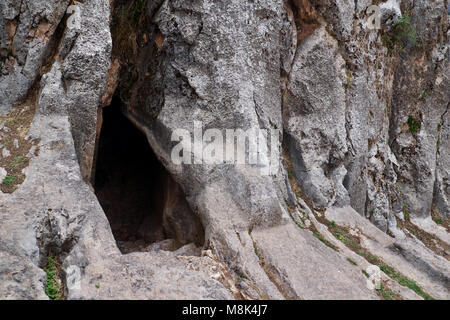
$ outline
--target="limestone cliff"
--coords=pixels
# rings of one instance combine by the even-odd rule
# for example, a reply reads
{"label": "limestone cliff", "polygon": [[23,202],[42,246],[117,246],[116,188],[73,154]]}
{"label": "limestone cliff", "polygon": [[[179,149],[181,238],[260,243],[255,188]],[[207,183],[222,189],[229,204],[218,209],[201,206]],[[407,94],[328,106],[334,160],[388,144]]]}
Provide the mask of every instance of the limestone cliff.
{"label": "limestone cliff", "polygon": [[[0,293],[1,299],[93,299],[450,299],[450,68],[448,0],[231,0],[225,1],[203,0],[38,0],[2,0],[0,7]],[[238,165],[221,162],[213,164],[173,163],[173,133],[181,129],[192,132],[197,122],[204,129],[262,129],[276,133],[262,142],[274,152],[277,171],[264,174],[265,163]],[[47,276],[53,267],[57,276]]]}

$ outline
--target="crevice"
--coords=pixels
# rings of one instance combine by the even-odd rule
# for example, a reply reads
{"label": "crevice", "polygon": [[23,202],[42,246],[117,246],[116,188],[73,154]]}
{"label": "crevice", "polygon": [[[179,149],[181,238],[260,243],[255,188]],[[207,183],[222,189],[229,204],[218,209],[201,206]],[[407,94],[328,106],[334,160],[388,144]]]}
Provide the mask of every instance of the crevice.
{"label": "crevice", "polygon": [[[115,0],[111,10],[111,34],[113,42],[112,55],[112,61],[118,60],[120,66],[118,77],[118,93],[121,99],[127,106],[130,113],[139,113],[142,118],[156,119],[164,102],[164,87],[160,80],[166,70],[161,64],[166,53],[162,46],[164,42],[164,36],[153,21],[163,2],[162,0],[155,1],[137,0]],[[152,99],[147,100],[151,95]]]}
{"label": "crevice", "polygon": [[289,0],[288,4],[292,11],[293,12],[296,29],[297,39],[297,47],[307,38],[320,26],[318,13],[312,4],[307,0]]}
{"label": "crevice", "polygon": [[282,90],[282,97],[284,97],[291,79],[290,76],[297,57],[298,49],[301,43],[307,39],[316,29],[320,27],[319,17],[314,7],[310,4],[308,0],[289,0],[285,2],[285,6],[287,13],[292,15],[292,28],[294,29],[295,33],[296,40],[294,53],[290,64],[290,68],[287,74],[281,74],[281,79],[284,79],[285,83],[284,86],[284,90]]}
{"label": "crevice", "polygon": [[251,236],[251,234],[249,234],[252,239],[253,243],[254,251],[258,259],[260,266],[266,274],[268,278],[282,295],[285,299],[290,300],[298,300],[300,299],[293,288],[283,280],[283,275],[281,275],[279,271],[274,267],[266,262],[260,250],[257,246],[255,240]]}

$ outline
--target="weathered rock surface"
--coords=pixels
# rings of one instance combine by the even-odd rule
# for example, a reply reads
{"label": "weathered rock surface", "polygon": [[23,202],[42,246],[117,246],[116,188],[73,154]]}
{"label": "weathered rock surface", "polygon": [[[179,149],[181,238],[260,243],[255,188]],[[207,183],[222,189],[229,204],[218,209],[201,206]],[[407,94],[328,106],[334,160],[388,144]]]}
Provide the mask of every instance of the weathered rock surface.
{"label": "weathered rock surface", "polygon": [[360,231],[364,247],[368,247],[370,252],[382,258],[384,262],[412,278],[428,292],[431,292],[435,297],[448,300],[450,296],[448,291],[450,287],[448,270],[450,269],[450,262],[442,257],[438,256],[428,249],[419,241],[404,237],[400,239],[396,239],[389,236],[382,232],[367,220],[360,216],[350,207],[342,208],[329,208],[325,213],[325,217],[329,220],[346,227]]}
{"label": "weathered rock surface", "polygon": [[0,55],[1,63],[0,94],[1,98],[0,105],[0,115],[4,115],[25,98],[34,82],[40,77],[42,67],[49,63],[48,59],[52,55],[58,40],[58,29],[70,1],[66,0],[36,1],[21,1],[7,0],[0,3]]}
{"label": "weathered rock surface", "polygon": [[[362,271],[370,264],[338,240],[314,216],[322,211],[328,220],[361,231],[363,247],[415,280],[432,297],[449,300],[449,262],[426,247],[422,242],[405,237],[397,221],[409,220],[448,244],[448,230],[434,223],[437,215],[445,222],[450,216],[449,33],[445,1],[389,1],[381,3],[382,30],[368,30],[366,10],[371,1],[322,0],[260,1],[165,0],[131,1],[86,0],[76,4],[73,15],[65,13],[71,1],[3,1],[0,5],[0,117],[14,109],[35,105],[37,110],[28,132],[29,139],[39,139],[39,149],[26,155],[31,158],[24,181],[12,194],[0,193],[0,298],[45,299],[45,268],[47,256],[57,257],[66,299],[378,299],[376,292],[368,287]],[[92,187],[103,107],[108,107],[114,97],[122,102],[122,111],[146,136],[151,148],[172,179],[163,203],[165,240],[152,244],[124,243],[122,253],[118,248],[108,220]],[[279,171],[271,175],[263,174],[264,165],[200,164],[174,164],[171,160],[173,130],[181,129],[193,130],[195,120],[218,130],[260,128],[278,131],[265,144],[275,146]],[[409,38],[392,46],[385,41],[397,30],[396,21],[407,13],[412,17],[410,26],[418,37],[416,47]],[[415,293],[384,275],[383,281],[404,299],[419,299]],[[204,232],[203,249],[191,242]],[[171,239],[183,240],[180,249]],[[357,266],[351,265],[346,259],[357,260]],[[334,251],[325,241],[336,243]]]}
{"label": "weathered rock surface", "polygon": [[[449,91],[448,86],[448,22],[444,0],[431,4],[426,1],[419,1],[413,6],[411,1],[390,1],[380,4],[381,21],[389,10],[394,16],[399,16],[399,9],[411,16],[411,27],[418,38],[415,46],[406,41],[394,49],[401,52],[396,56],[385,46],[385,42],[379,33],[364,29],[365,14],[363,10],[355,10],[358,18],[353,26],[343,12],[355,11],[346,1],[325,1],[317,7],[327,22],[334,25],[330,29],[320,28],[314,31],[311,36],[298,46],[287,85],[283,108],[285,115],[283,119],[287,146],[293,165],[293,171],[304,192],[317,208],[325,208],[331,205],[351,205],[361,214],[369,218],[382,230],[395,229],[395,215],[406,209],[411,217],[430,217],[432,204],[444,218],[448,216],[448,188],[446,184],[448,152],[442,152],[441,147],[444,140],[444,150],[448,150],[447,139],[441,139],[446,133],[448,122]],[[338,8],[336,15],[331,9],[326,14],[324,8]],[[411,123],[417,123],[415,128],[411,128]]]}

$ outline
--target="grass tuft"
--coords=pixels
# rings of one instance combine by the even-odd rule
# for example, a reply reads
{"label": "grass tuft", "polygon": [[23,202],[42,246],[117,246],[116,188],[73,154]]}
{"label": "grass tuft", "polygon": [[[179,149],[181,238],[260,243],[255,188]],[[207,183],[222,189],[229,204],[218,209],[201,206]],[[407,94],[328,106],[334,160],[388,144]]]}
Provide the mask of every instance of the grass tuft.
{"label": "grass tuft", "polygon": [[46,273],[46,280],[47,278],[45,292],[48,297],[52,300],[62,300],[64,299],[62,286],[59,274],[59,266],[54,258],[48,255],[47,260],[47,265],[44,270]]}
{"label": "grass tuft", "polygon": [[383,298],[383,299],[388,300],[398,300],[399,296],[393,291],[387,287],[386,287],[382,284],[380,284],[380,288],[377,289],[377,292],[379,292]]}
{"label": "grass tuft", "polygon": [[3,179],[2,183],[6,184],[7,185],[12,185],[16,179],[16,176],[12,175],[8,175]]}
{"label": "grass tuft", "polygon": [[403,275],[397,271],[392,267],[383,263],[381,263],[378,265],[383,272],[387,275],[394,280],[395,280],[401,285],[409,288],[415,292],[420,296],[426,300],[435,300],[432,296],[425,292],[423,290],[416,282]]}
{"label": "grass tuft", "polygon": [[405,52],[407,48],[411,48],[417,46],[417,38],[416,33],[414,29],[411,24],[411,19],[408,15],[404,15],[395,21],[393,27],[389,32],[385,32],[382,36],[382,39],[386,47],[391,50],[397,52]]}
{"label": "grass tuft", "polygon": [[316,238],[329,247],[335,250],[337,250],[336,246],[335,246],[331,243],[325,239],[324,239],[322,235],[316,231],[313,231],[313,234]]}

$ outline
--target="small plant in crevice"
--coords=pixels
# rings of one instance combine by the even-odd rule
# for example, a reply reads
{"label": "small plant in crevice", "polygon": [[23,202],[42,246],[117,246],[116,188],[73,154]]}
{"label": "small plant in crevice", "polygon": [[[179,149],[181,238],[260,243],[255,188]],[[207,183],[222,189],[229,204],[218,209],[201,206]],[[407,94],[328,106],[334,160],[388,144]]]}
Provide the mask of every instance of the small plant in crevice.
{"label": "small plant in crevice", "polygon": [[36,93],[34,89],[29,95],[26,101],[12,109],[9,113],[4,116],[0,116],[0,155],[0,167],[4,169],[7,173],[3,179],[0,179],[0,190],[4,193],[12,193],[24,182],[26,175],[24,170],[29,164],[31,158],[38,155],[39,149],[39,139],[27,139],[29,129],[33,120],[36,107],[35,101],[36,97]]}
{"label": "small plant in crevice", "polygon": [[385,300],[397,300],[401,299],[401,297],[393,291],[381,283],[379,288],[377,290],[383,298]]}
{"label": "small plant in crevice", "polygon": [[426,300],[434,300],[434,298],[427,293],[423,291],[421,287],[414,281],[398,272],[392,267],[383,263],[381,263],[378,265],[383,272],[387,275],[394,280],[395,280],[401,285],[409,288],[422,297]]}
{"label": "small plant in crevice", "polygon": [[329,224],[329,229],[334,236],[339,240],[348,246],[354,248],[358,249],[361,248],[359,241],[356,237],[351,235],[348,229],[349,228],[342,227],[340,226]]}
{"label": "small plant in crevice", "polygon": [[238,280],[239,281],[243,281],[249,279],[244,275],[238,274],[237,278]]}
{"label": "small plant in crevice", "polygon": [[355,261],[350,258],[347,258],[347,261],[356,266],[357,264]]}
{"label": "small plant in crevice", "polygon": [[352,76],[350,70],[346,69],[346,82],[344,86],[347,90],[348,89],[351,87],[351,80]]}
{"label": "small plant in crevice", "polygon": [[[432,207],[432,212],[431,216],[433,221],[438,225],[446,229],[448,233],[449,231],[450,233],[450,218],[444,218],[439,214],[434,205]],[[450,250],[449,251],[450,253]]]}
{"label": "small plant in crevice", "polygon": [[313,236],[316,237],[316,238],[327,246],[331,248],[336,251],[338,251],[337,247],[325,239],[321,234],[316,231],[313,231]]}
{"label": "small plant in crevice", "polygon": [[27,162],[28,160],[25,156],[21,155],[16,157],[11,161],[10,165],[15,169],[20,165]]}
{"label": "small plant in crevice", "polygon": [[257,257],[259,257],[259,253],[256,245],[254,245],[254,252]]}
{"label": "small plant in crevice", "polygon": [[430,90],[424,90],[419,97],[419,99],[423,100],[432,95],[432,91]]}
{"label": "small plant in crevice", "polygon": [[436,224],[441,225],[443,222],[441,218],[437,218],[433,217],[433,220]]}
{"label": "small plant in crevice", "polygon": [[17,178],[13,175],[8,175],[3,179],[2,183],[6,184],[7,185],[12,185],[16,179]]}
{"label": "small plant in crevice", "polygon": [[62,300],[64,299],[62,282],[60,278],[60,267],[58,263],[54,257],[48,255],[47,260],[47,264],[44,270],[46,274],[46,283],[45,292],[48,297],[52,300]]}
{"label": "small plant in crevice", "polygon": [[404,53],[407,49],[415,47],[417,44],[417,38],[416,33],[414,29],[411,24],[411,19],[408,15],[404,15],[396,20],[393,25],[390,31],[384,32],[382,36],[382,40],[384,44],[387,48],[396,52]]}
{"label": "small plant in crevice", "polygon": [[410,116],[407,121],[408,127],[409,127],[409,131],[414,134],[415,133],[417,133],[420,129],[420,122],[417,121],[417,120]]}
{"label": "small plant in crevice", "polygon": [[288,178],[291,179],[295,179],[294,176],[293,172],[290,170],[286,171],[288,172]]}
{"label": "small plant in crevice", "polygon": [[[400,229],[404,230],[406,235],[409,237],[413,237],[422,242],[425,246],[436,254],[445,258],[450,261],[450,254],[447,253],[450,252],[450,247],[448,244],[437,237],[423,230],[419,227],[410,221],[409,216],[408,216],[402,221],[397,219],[397,225]],[[432,218],[436,223],[435,219],[439,219],[435,212],[432,212]],[[443,219],[438,222],[444,223]]]}

